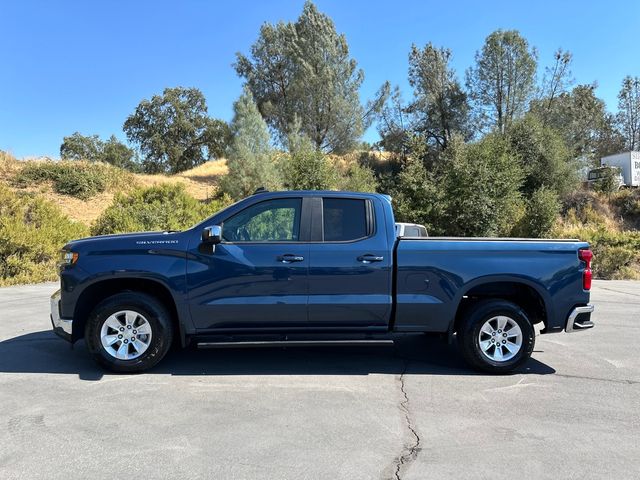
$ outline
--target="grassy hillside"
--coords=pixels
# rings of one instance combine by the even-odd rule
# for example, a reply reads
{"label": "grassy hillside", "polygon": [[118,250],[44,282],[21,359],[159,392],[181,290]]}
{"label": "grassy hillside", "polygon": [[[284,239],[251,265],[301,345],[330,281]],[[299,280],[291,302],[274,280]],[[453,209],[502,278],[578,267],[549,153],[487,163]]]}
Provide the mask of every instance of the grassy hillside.
{"label": "grassy hillside", "polygon": [[589,242],[594,253],[594,273],[597,278],[612,279],[640,279],[640,190],[623,190],[612,195],[599,194],[592,191],[577,191],[564,200],[564,209],[553,230],[551,235],[562,238],[576,238]]}
{"label": "grassy hillside", "polygon": [[[22,192],[30,194],[37,194],[57,207],[71,219],[90,226],[112,202],[116,193],[130,191],[137,187],[148,187],[169,184],[180,184],[184,186],[186,192],[196,199],[202,201],[212,198],[216,191],[216,186],[219,178],[227,172],[226,160],[208,162],[193,169],[173,176],[140,174],[133,174],[109,167],[109,171],[119,171],[119,177],[110,183],[104,191],[96,192],[87,198],[83,198],[58,192],[51,180],[35,181],[28,178],[21,178],[21,173],[35,166],[57,163],[49,160],[39,160],[21,161],[6,153],[0,151],[0,185],[4,185],[14,192]],[[77,166],[88,166],[87,162],[74,162]]]}

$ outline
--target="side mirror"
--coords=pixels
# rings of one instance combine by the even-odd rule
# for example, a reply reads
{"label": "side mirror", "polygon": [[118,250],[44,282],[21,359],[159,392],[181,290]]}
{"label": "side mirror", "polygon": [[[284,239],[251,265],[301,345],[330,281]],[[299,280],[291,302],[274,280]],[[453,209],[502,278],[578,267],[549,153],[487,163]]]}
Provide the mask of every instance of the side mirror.
{"label": "side mirror", "polygon": [[216,245],[222,241],[222,227],[218,225],[213,225],[215,226],[205,227],[202,232],[202,242],[208,244]]}

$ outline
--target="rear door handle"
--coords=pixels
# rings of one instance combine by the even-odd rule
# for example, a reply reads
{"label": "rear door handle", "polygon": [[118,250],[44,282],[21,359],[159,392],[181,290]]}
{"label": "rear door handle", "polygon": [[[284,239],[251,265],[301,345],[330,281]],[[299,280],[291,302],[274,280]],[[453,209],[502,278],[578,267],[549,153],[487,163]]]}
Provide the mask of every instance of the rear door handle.
{"label": "rear door handle", "polygon": [[300,262],[304,261],[304,257],[299,255],[288,254],[284,254],[284,255],[279,256],[278,255],[277,260],[282,263],[287,263]]}
{"label": "rear door handle", "polygon": [[380,262],[384,260],[384,256],[378,256],[370,254],[360,256],[356,259],[361,262],[366,264],[374,262]]}

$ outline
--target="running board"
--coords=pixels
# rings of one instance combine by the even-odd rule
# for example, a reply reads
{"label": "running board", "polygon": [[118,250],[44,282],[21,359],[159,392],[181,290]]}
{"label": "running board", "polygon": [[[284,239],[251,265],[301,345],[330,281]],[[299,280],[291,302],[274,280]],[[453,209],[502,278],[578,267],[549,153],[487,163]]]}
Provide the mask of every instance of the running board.
{"label": "running board", "polygon": [[354,339],[352,340],[287,340],[265,341],[234,341],[200,342],[196,343],[198,348],[237,348],[284,347],[298,347],[321,346],[386,346],[395,344],[392,339]]}

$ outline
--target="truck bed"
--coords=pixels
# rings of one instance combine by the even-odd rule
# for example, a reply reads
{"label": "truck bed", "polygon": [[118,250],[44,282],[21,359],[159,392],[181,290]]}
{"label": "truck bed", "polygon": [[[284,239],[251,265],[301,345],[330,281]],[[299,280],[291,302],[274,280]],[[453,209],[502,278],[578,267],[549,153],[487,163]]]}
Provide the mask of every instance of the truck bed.
{"label": "truck bed", "polygon": [[475,295],[474,286],[482,284],[482,292],[494,288],[498,295],[508,296],[513,285],[520,285],[543,303],[550,317],[546,319],[549,331],[561,331],[567,319],[558,317],[554,312],[567,312],[574,306],[585,302],[588,295],[582,288],[582,272],[577,250],[588,247],[588,243],[569,239],[463,238],[440,237],[418,238],[401,237],[396,243],[395,252],[396,274],[395,280],[396,300],[394,330],[399,331],[424,331],[445,332],[450,329],[461,301],[466,296]]}
{"label": "truck bed", "polygon": [[438,237],[433,236],[431,237],[423,237],[403,236],[398,238],[401,240],[419,240],[442,241],[459,241],[472,242],[476,241],[499,242],[537,242],[542,243],[553,242],[570,243],[581,242],[577,239],[558,239],[536,238],[501,237],[444,237],[446,236]]}

